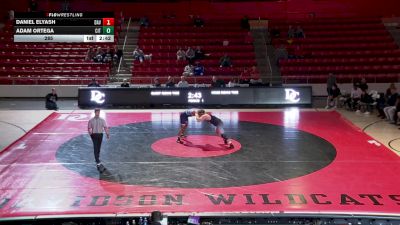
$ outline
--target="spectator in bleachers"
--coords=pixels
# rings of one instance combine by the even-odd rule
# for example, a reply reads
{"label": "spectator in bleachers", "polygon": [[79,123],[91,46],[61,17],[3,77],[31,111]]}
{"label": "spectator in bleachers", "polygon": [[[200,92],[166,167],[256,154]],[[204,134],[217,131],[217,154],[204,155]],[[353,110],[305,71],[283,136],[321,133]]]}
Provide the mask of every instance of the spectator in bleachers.
{"label": "spectator in bleachers", "polygon": [[141,64],[142,62],[143,64],[144,58],[144,52],[138,47],[136,47],[133,52],[133,56],[135,60],[139,60]]}
{"label": "spectator in bleachers", "polygon": [[279,48],[276,48],[274,53],[275,55],[276,65],[280,66],[279,65],[280,61],[283,60],[287,60],[288,58],[288,52],[285,46],[286,45],[281,44]]}
{"label": "spectator in bleachers", "polygon": [[204,74],[205,69],[203,65],[202,66],[198,60],[196,63],[196,64],[193,69],[193,75],[198,76],[203,76]]}
{"label": "spectator in bleachers", "polygon": [[332,88],[334,84],[335,86],[336,82],[336,78],[333,73],[330,73],[327,80],[327,92],[328,96],[327,99],[327,104],[325,108],[327,109],[331,107],[329,105],[331,97],[329,96],[332,96]]}
{"label": "spectator in bleachers", "polygon": [[397,120],[397,116],[396,114],[397,108],[400,108],[400,96],[398,96],[397,95],[395,104],[393,106],[387,107],[384,109],[385,115],[386,113],[387,121],[388,119],[390,123],[395,124],[396,124]]}
{"label": "spectator in bleachers", "polygon": [[207,54],[202,50],[201,46],[197,46],[196,50],[194,51],[195,53],[195,55],[194,59],[196,60],[200,60],[205,59],[206,56],[209,56],[209,54]]}
{"label": "spectator in bleachers", "polygon": [[256,66],[252,66],[250,70],[249,69],[250,76],[251,80],[250,78],[250,83],[255,84],[261,83],[262,82],[260,78],[260,74]]}
{"label": "spectator in bleachers", "polygon": [[125,23],[125,18],[124,13],[121,9],[120,13],[119,18],[120,16],[120,29],[122,29],[122,27]]}
{"label": "spectator in bleachers", "polygon": [[397,89],[394,83],[391,83],[389,87],[386,91],[385,95],[386,99],[389,99],[391,95],[392,96],[393,94],[397,94]]}
{"label": "spectator in bleachers", "polygon": [[184,76],[192,76],[194,72],[194,68],[193,65],[189,64],[184,67],[184,72],[181,74]]}
{"label": "spectator in bleachers", "polygon": [[241,28],[247,30],[251,29],[250,28],[249,20],[247,15],[245,15],[241,20],[240,25],[241,23]]}
{"label": "spectator in bleachers", "polygon": [[123,87],[130,87],[130,85],[128,81],[127,83],[127,79],[123,79],[123,84],[122,82],[120,86]]}
{"label": "spectator in bleachers", "polygon": [[189,64],[193,64],[195,57],[195,51],[189,46],[187,50],[186,51],[185,55],[187,60],[188,60]]}
{"label": "spectator in bleachers", "polygon": [[379,93],[377,100],[376,98],[377,105],[376,103],[376,107],[378,111],[378,117],[379,117],[383,119],[385,118],[385,115],[383,110],[386,106],[385,94],[383,93]]}
{"label": "spectator in bleachers", "polygon": [[175,83],[173,77],[169,76],[168,75],[168,79],[166,85],[165,83],[166,87],[170,87],[168,88],[172,87],[175,87]]}
{"label": "spectator in bleachers", "polygon": [[361,89],[362,92],[361,95],[359,103],[359,107],[357,111],[355,112],[361,112],[362,108],[365,108],[365,110],[364,114],[370,114],[370,113],[372,110],[372,106],[373,100],[372,96],[367,93],[367,89]]}
{"label": "spectator in bleachers", "polygon": [[150,23],[149,19],[145,16],[144,16],[140,18],[139,21],[140,26],[146,27],[146,28],[148,27]]}
{"label": "spectator in bleachers", "polygon": [[45,105],[46,109],[51,110],[58,110],[57,102],[58,100],[58,96],[56,92],[55,88],[52,88],[52,92],[46,95],[46,100]]}
{"label": "spectator in bleachers", "polygon": [[100,48],[102,47],[98,47],[95,53],[94,62],[97,62],[102,63],[103,61],[104,51]]}
{"label": "spectator in bleachers", "polygon": [[246,67],[244,67],[242,72],[241,73],[239,78],[239,82],[242,84],[247,83],[247,84],[249,83],[251,78],[251,74],[250,69],[249,69]]}
{"label": "spectator in bleachers", "polygon": [[139,60],[141,64],[142,63],[145,61],[143,60],[147,60],[151,61],[152,55],[153,54],[144,54],[144,52],[137,46],[133,52],[133,55],[135,60]]}
{"label": "spectator in bleachers", "polygon": [[220,59],[220,67],[230,67],[234,66],[232,64],[231,59],[225,52],[224,57],[223,55]]}
{"label": "spectator in bleachers", "polygon": [[107,47],[107,48],[103,56],[103,62],[105,63],[109,63],[111,62],[113,58],[113,54],[110,48],[111,47]]}
{"label": "spectator in bleachers", "polygon": [[304,38],[306,37],[304,32],[302,28],[300,28],[302,27],[298,25],[294,33],[294,37],[297,38]]}
{"label": "spectator in bleachers", "polygon": [[87,52],[85,57],[85,61],[93,61],[96,55],[96,53],[93,48],[94,47],[90,47]]}
{"label": "spectator in bleachers", "polygon": [[186,54],[184,50],[181,49],[183,48],[179,48],[176,54],[177,58],[177,61],[182,60],[186,60]]}
{"label": "spectator in bleachers", "polygon": [[219,79],[215,76],[213,76],[212,79],[211,87],[225,87],[226,85],[224,80],[223,79]]}
{"label": "spectator in bleachers", "polygon": [[88,85],[88,87],[100,87],[100,86],[96,79],[94,78],[93,77],[91,81]]}
{"label": "spectator in bleachers", "polygon": [[288,31],[287,34],[287,38],[290,39],[294,38],[295,36],[295,29],[291,26],[293,25],[289,25]]}
{"label": "spectator in bleachers", "polygon": [[360,83],[359,86],[360,89],[363,90],[367,91],[368,89],[368,85],[365,78],[362,78]]}
{"label": "spectator in bleachers", "polygon": [[393,118],[393,124],[398,125],[398,122],[400,110],[400,96],[398,96],[397,99],[395,106],[396,107],[395,110]]}
{"label": "spectator in bleachers", "polygon": [[339,97],[341,94],[340,90],[336,83],[332,85],[331,92],[329,96],[328,94],[328,108],[337,108]]}
{"label": "spectator in bleachers", "polygon": [[384,108],[388,106],[392,106],[395,104],[397,97],[397,89],[393,82],[391,83],[385,94],[381,94],[383,98],[380,98],[380,101],[378,101],[377,107],[379,114],[378,116],[384,119],[386,116],[384,110]]}
{"label": "spectator in bleachers", "polygon": [[362,91],[361,90],[355,83],[353,86],[353,88],[350,94],[350,98],[348,98],[345,102],[345,104],[347,104],[349,108],[349,109],[356,110],[357,105],[360,100]]}
{"label": "spectator in bleachers", "polygon": [[232,78],[227,85],[227,87],[235,87],[239,86],[239,84],[237,80],[238,79]]}
{"label": "spectator in bleachers", "polygon": [[386,94],[385,96],[387,104],[387,105],[392,106],[394,106],[395,102],[397,98],[398,94],[396,86],[392,83],[388,89],[386,90]]}
{"label": "spectator in bleachers", "polygon": [[161,85],[160,81],[158,77],[154,78],[153,88],[154,87],[161,87]]}
{"label": "spectator in bleachers", "polygon": [[186,80],[185,76],[181,76],[181,80],[178,82],[177,87],[189,87],[189,84]]}
{"label": "spectator in bleachers", "polygon": [[118,64],[118,63],[123,56],[123,51],[121,49],[120,50],[116,44],[114,47],[113,55],[114,53],[113,58],[114,64]]}
{"label": "spectator in bleachers", "polygon": [[395,109],[395,105],[398,97],[399,96],[397,92],[393,92],[395,93],[391,93],[390,97],[389,95],[387,101],[387,106],[383,109],[385,116],[386,119],[390,121],[394,119],[391,119],[391,116]]}
{"label": "spectator in bleachers", "polygon": [[204,25],[204,20],[197,15],[194,19],[193,21],[194,27],[203,27]]}

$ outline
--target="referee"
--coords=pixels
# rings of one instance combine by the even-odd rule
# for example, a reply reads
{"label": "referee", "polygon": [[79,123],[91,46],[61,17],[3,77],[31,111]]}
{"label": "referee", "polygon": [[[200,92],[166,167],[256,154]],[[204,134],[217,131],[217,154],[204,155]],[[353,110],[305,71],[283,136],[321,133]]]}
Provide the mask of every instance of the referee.
{"label": "referee", "polygon": [[88,132],[91,137],[94,147],[94,155],[97,166],[98,169],[102,167],[102,165],[100,159],[100,153],[101,145],[103,137],[103,129],[106,133],[107,137],[108,140],[110,138],[109,131],[105,120],[104,119],[99,117],[100,113],[100,109],[97,108],[93,111],[95,112],[95,116],[89,120],[88,125]]}

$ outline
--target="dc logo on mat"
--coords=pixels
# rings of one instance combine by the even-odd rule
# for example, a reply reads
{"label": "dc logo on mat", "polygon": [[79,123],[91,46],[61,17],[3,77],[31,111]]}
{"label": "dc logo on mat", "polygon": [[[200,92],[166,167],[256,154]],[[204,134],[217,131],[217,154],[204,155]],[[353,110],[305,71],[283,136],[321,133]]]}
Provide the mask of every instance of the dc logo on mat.
{"label": "dc logo on mat", "polygon": [[92,102],[96,102],[98,104],[103,104],[105,101],[105,93],[101,92],[97,90],[92,90],[91,93],[91,100]]}

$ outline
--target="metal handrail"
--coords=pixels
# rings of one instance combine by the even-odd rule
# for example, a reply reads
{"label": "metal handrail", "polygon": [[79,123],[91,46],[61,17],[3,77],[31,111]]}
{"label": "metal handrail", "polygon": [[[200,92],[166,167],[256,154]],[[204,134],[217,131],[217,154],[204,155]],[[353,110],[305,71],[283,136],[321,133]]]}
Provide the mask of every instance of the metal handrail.
{"label": "metal handrail", "polygon": [[[50,81],[55,82],[48,85],[70,85],[68,84],[63,84],[63,81],[75,80],[76,84],[71,85],[87,85],[94,77],[98,81],[107,83],[108,77],[89,76],[85,77],[67,76],[42,77],[16,76],[9,76],[11,77],[6,76],[2,77],[0,75],[0,84],[13,85],[17,85],[19,80],[23,84],[27,81],[32,81],[32,83],[25,83],[27,85],[31,84],[34,85],[39,85],[42,80],[44,84]],[[209,83],[208,81],[211,81],[211,76],[191,76],[186,78],[188,79],[186,80],[193,81],[193,84],[197,84],[200,85]],[[153,84],[155,77],[142,76],[144,77],[133,77],[130,79],[132,84],[136,84],[140,81],[147,81],[143,84]],[[218,76],[218,77],[231,80],[233,78],[238,78],[238,76],[224,75]],[[173,77],[177,84],[181,76],[173,76]],[[162,80],[166,80],[168,77],[157,77]],[[10,81],[11,84],[7,84],[7,81]],[[206,78],[208,82],[203,82]]]}
{"label": "metal handrail", "polygon": [[[33,81],[33,85],[38,85],[40,81],[45,81],[42,83],[48,83],[48,81],[57,81],[48,85],[69,85],[62,82],[63,81],[72,80],[76,80],[78,83],[70,85],[83,85],[87,84],[93,78],[101,82],[106,82],[109,77],[88,76],[86,77],[68,76],[42,77],[14,76],[0,76],[0,85],[4,84],[11,85],[18,84],[18,81],[24,81],[29,80]],[[327,75],[322,77],[318,75],[298,76],[283,76],[279,77],[271,76],[271,78],[278,78],[282,79],[282,84],[311,84],[326,83]],[[379,75],[373,76],[370,75],[365,77],[369,83],[386,83],[397,82],[394,80],[400,80],[400,75],[390,81],[385,78],[381,80]],[[211,81],[211,76],[191,76],[186,78],[193,84],[206,84]],[[141,76],[135,76],[131,78],[131,83],[135,84],[139,84],[139,81],[146,81],[140,83],[145,84],[153,84],[155,77]],[[349,77],[350,78],[337,77],[339,84],[348,83],[353,83],[361,78],[359,76]],[[228,80],[235,79],[239,78],[239,76],[225,75],[221,75],[217,77]],[[180,76],[173,76],[176,83],[180,80]],[[168,78],[166,77],[157,77],[162,80],[162,84]],[[10,84],[6,83],[10,80]],[[204,82],[206,78],[208,80]]]}
{"label": "metal handrail", "polygon": [[[273,73],[271,63],[269,57],[267,44],[265,34],[266,33],[262,32],[262,35],[265,48],[266,57],[269,68],[270,73],[271,73],[269,77],[270,77],[269,85],[270,84],[271,86],[272,82],[272,77]],[[268,32],[267,29],[266,31]]]}
{"label": "metal handrail", "polygon": [[[85,77],[72,77],[57,76],[53,77],[0,77],[0,85],[87,85],[92,79],[96,79],[98,81],[102,84],[103,84],[107,83],[108,77],[89,76]],[[70,81],[68,80],[72,80],[76,81],[75,83],[71,84],[64,84],[63,81]],[[10,83],[6,82],[10,80]],[[29,82],[26,81],[31,81]]]}
{"label": "metal handrail", "polygon": [[[124,52],[127,40],[128,34],[129,29],[131,21],[131,17],[130,16],[126,30],[126,34],[124,40],[124,42],[122,50]],[[122,56],[119,61],[118,69],[117,71],[117,75],[119,74],[121,67],[122,61],[124,56]]]}

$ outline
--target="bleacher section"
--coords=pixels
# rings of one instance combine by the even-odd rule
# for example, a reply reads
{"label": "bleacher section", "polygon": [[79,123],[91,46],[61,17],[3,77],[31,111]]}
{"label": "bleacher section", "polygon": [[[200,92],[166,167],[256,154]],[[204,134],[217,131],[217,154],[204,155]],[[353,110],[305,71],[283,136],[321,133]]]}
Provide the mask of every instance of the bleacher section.
{"label": "bleacher section", "polygon": [[89,47],[101,47],[105,49],[109,47],[113,48],[113,44],[94,44],[72,43],[13,43],[13,29],[12,22],[9,20],[0,36],[0,84],[24,84],[28,85],[37,84],[55,84],[78,85],[87,84],[92,78],[96,78],[100,84],[106,84],[110,71],[110,64],[98,63],[85,61],[86,53]]}
{"label": "bleacher section", "polygon": [[[320,19],[309,21],[272,21],[271,28],[280,30],[280,38],[273,38],[273,46],[278,47],[284,43],[289,53],[294,50],[295,46],[300,44],[304,57],[280,61],[280,67],[283,80],[287,83],[325,83],[329,73],[334,73],[339,83],[349,83],[364,77],[370,82],[398,82],[400,73],[400,50],[384,26],[380,19]],[[287,36],[288,25],[295,27],[299,25],[303,28],[306,38],[297,38],[293,39],[293,43],[289,44]]]}
{"label": "bleacher section", "polygon": [[[239,21],[206,21],[204,27],[195,28],[190,20],[184,21],[177,21],[177,19],[163,20],[158,20],[152,19],[149,27],[141,27],[138,44],[145,54],[152,54],[152,61],[141,63],[135,60],[132,71],[133,75],[132,80],[139,83],[150,83],[154,77],[159,77],[161,82],[165,82],[167,76],[181,76],[187,61],[176,61],[176,52],[180,46],[185,52],[189,46],[195,49],[197,46],[201,46],[204,52],[211,55],[200,61],[205,68],[205,72],[204,76],[200,76],[188,77],[188,82],[201,84],[206,83],[211,83],[211,78],[214,74],[227,81],[234,77],[239,77],[244,67],[252,67],[256,64],[253,47],[251,43],[244,42],[248,31],[241,29]],[[219,59],[226,53],[232,58],[233,67],[229,68],[219,68]],[[223,41],[229,41],[229,46],[223,46]]]}
{"label": "bleacher section", "polygon": [[[379,18],[347,18],[345,19],[317,19],[302,21],[293,21],[271,20],[269,24],[269,30],[280,30],[280,37],[272,37],[272,43],[276,48],[284,43],[289,53],[293,51],[300,44],[303,56],[279,61],[283,83],[324,83],[329,73],[334,73],[339,83],[349,83],[362,77],[373,83],[398,82],[400,75],[400,50]],[[199,45],[209,56],[199,62],[205,67],[205,75],[188,77],[189,83],[206,84],[211,83],[211,77],[215,75],[227,81],[234,77],[239,77],[244,67],[250,68],[256,65],[255,55],[252,43],[246,41],[247,31],[242,29],[238,20],[205,20],[205,27],[194,27],[192,21],[188,19],[169,19],[151,18],[149,27],[140,28],[138,44],[145,54],[152,54],[152,60],[142,63],[134,60],[132,72],[132,82],[136,84],[150,84],[156,76],[160,78],[161,83],[165,82],[168,76],[179,77],[188,61],[176,61],[176,52],[180,46],[184,51],[189,46],[195,49]],[[0,34],[0,84],[74,84],[78,85],[87,84],[91,78],[97,78],[100,84],[106,84],[110,73],[110,65],[84,61],[85,55],[88,48],[92,46],[106,48],[112,46],[108,44],[64,43],[13,43],[13,23],[9,21]],[[289,24],[295,27],[300,24],[306,34],[306,38],[295,38],[288,42],[287,33]],[[226,52],[232,59],[233,67],[227,68],[219,68],[219,60]],[[223,46],[223,41],[229,41],[228,46]]]}

